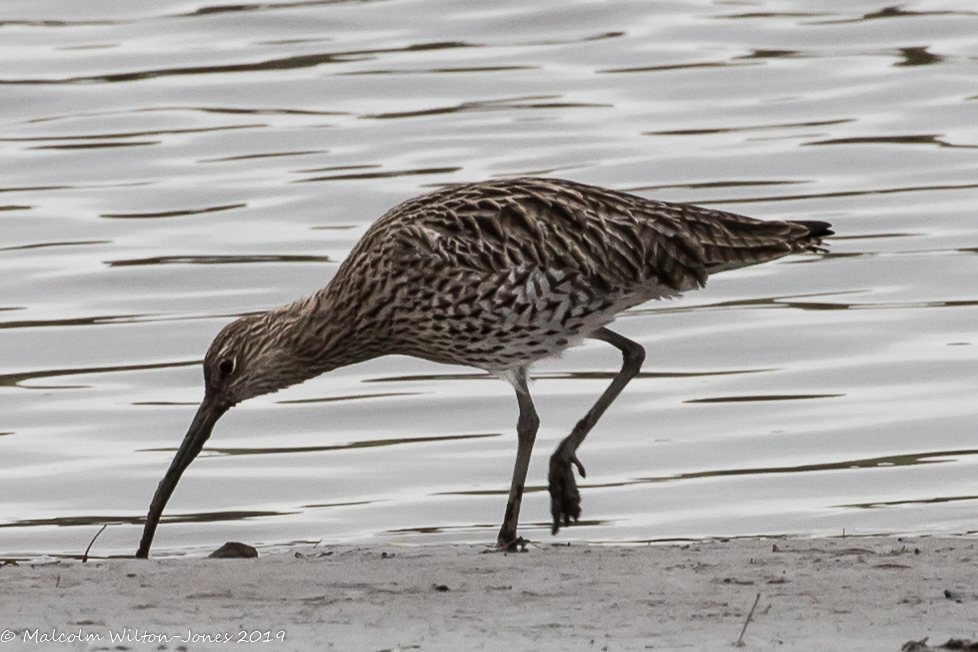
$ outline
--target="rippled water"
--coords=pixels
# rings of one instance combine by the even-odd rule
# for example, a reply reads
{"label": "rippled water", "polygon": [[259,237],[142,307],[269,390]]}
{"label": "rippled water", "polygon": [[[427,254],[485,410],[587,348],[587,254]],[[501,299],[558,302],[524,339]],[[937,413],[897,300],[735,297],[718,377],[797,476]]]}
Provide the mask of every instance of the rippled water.
{"label": "rippled water", "polygon": [[[764,218],[827,219],[838,231],[826,256],[802,256],[725,274],[682,300],[642,305],[619,318],[615,329],[645,345],[649,360],[583,446],[585,523],[549,538],[546,460],[553,447],[607,384],[621,360],[614,348],[595,342],[535,368],[532,389],[543,421],[523,509],[523,535],[535,540],[634,541],[761,534],[957,533],[978,531],[978,282],[978,11],[970,1],[882,3],[841,1],[492,3],[422,0],[236,3],[5,1],[0,13],[0,555],[80,554],[101,524],[109,524],[93,554],[133,554],[146,508],[203,394],[199,361],[216,331],[236,315],[277,306],[320,288],[373,219],[398,202],[441,184],[520,174],[559,176],[670,200],[695,202]],[[516,403],[509,385],[470,370],[386,357],[346,369],[231,410],[179,485],[160,527],[155,554],[209,550],[231,538],[269,547],[296,541],[494,541],[515,452]]]}

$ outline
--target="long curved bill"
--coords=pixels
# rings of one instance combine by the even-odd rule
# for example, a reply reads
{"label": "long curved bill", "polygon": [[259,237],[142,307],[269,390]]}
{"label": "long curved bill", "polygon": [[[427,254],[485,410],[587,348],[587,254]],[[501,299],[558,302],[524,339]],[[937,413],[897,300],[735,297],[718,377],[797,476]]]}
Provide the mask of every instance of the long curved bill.
{"label": "long curved bill", "polygon": [[165,506],[183,473],[200,452],[208,439],[216,422],[231,406],[216,401],[210,396],[206,395],[199,408],[187,433],[168,470],[158,486],[149,509],[139,547],[136,553],[136,558],[147,558],[161,516]]}

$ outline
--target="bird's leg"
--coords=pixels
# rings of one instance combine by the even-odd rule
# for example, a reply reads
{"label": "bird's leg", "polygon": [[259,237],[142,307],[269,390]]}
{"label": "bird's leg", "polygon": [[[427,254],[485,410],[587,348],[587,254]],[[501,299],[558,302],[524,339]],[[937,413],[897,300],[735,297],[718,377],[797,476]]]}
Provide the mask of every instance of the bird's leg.
{"label": "bird's leg", "polygon": [[504,520],[497,538],[496,550],[513,550],[518,548],[523,541],[517,536],[517,528],[522,499],[532,450],[539,425],[539,419],[527,386],[527,369],[523,367],[514,371],[508,378],[515,388],[519,407],[519,416],[517,428],[518,438],[518,447],[516,461]]}
{"label": "bird's leg", "polygon": [[623,353],[623,366],[610,385],[583,418],[578,422],[569,436],[562,440],[551,457],[548,481],[553,521],[552,534],[556,534],[562,525],[568,525],[579,520],[581,512],[581,500],[571,465],[575,465],[582,478],[586,475],[585,468],[577,458],[576,451],[594,425],[630,380],[637,375],[645,359],[645,352],[642,346],[606,328],[601,328],[590,337],[612,344]]}

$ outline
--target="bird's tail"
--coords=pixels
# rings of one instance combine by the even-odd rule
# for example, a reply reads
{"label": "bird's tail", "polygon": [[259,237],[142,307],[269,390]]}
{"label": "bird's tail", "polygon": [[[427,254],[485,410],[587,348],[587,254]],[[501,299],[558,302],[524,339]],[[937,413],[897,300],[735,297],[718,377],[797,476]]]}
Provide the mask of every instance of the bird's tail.
{"label": "bird's tail", "polygon": [[700,244],[704,250],[707,273],[711,273],[765,262],[795,253],[825,251],[820,246],[823,238],[834,234],[829,223],[820,221],[763,221],[727,213],[718,212],[714,219],[709,221],[709,227],[698,231]]}
{"label": "bird's tail", "polygon": [[809,232],[807,237],[818,239],[836,234],[831,228],[831,224],[823,221],[816,221],[800,220],[798,221],[792,221],[788,223],[804,226],[807,228]]}

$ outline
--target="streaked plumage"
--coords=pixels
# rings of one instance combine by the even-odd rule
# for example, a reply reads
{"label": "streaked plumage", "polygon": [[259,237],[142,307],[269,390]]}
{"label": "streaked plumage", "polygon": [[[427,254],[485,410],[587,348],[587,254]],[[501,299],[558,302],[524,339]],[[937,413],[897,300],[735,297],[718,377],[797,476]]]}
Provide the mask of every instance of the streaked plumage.
{"label": "streaked plumage", "polygon": [[645,360],[643,347],[605,328],[621,311],[647,301],[702,287],[710,273],[772,260],[792,253],[815,250],[821,237],[832,233],[825,222],[770,222],[688,205],[655,201],[616,191],[555,179],[522,178],[453,186],[402,203],[381,217],[361,238],[328,285],[312,296],[261,315],[244,317],[226,326],[213,342],[204,360],[205,398],[184,441],[153,499],[137,556],[146,557],[161,513],[181,474],[199,452],[218,418],[235,403],[307,380],[335,368],[390,354],[409,355],[437,362],[478,367],[503,376],[515,386],[520,408],[517,462],[505,518],[496,543],[501,549],[517,545],[516,527],[530,453],[539,421],[527,387],[527,369],[534,361],[555,355],[588,337],[604,340],[623,351],[624,366],[608,389],[551,457],[550,484],[554,532],[580,516],[580,501],[571,465],[585,474],[575,452],[589,430]]}

